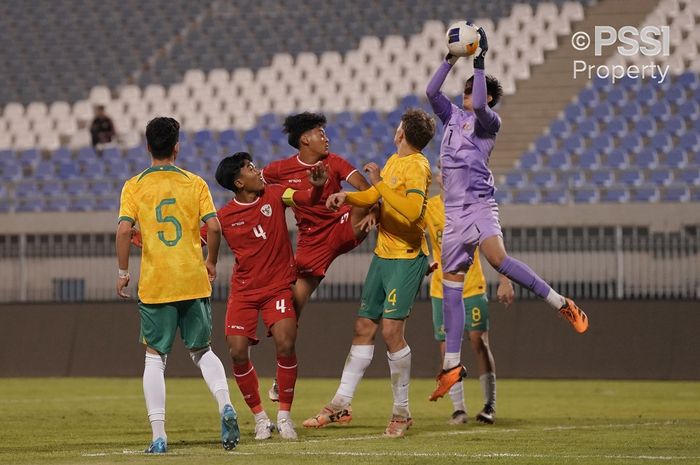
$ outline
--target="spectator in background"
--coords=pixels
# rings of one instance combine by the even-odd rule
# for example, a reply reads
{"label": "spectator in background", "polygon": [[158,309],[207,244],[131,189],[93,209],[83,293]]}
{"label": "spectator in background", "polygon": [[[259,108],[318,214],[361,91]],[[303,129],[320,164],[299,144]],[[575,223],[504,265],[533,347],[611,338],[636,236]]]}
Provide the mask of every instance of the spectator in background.
{"label": "spectator in background", "polygon": [[100,145],[111,143],[116,134],[114,124],[112,120],[105,112],[105,108],[102,104],[95,107],[95,117],[90,125],[90,129],[92,144],[94,148],[98,149]]}

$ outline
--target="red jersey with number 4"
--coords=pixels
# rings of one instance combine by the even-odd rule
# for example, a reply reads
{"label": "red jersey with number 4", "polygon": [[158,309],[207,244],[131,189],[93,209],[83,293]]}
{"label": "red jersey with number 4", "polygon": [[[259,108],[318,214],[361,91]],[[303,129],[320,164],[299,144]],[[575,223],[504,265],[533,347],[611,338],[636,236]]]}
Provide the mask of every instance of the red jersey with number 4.
{"label": "red jersey with number 4", "polygon": [[[351,164],[337,154],[330,153],[326,158],[321,161],[326,167],[328,174],[328,180],[325,184],[320,202],[312,206],[304,206],[298,205],[293,208],[299,232],[298,243],[302,244],[313,243],[326,240],[325,230],[333,226],[342,215],[349,211],[351,207],[346,205],[334,212],[328,209],[325,204],[326,200],[331,194],[339,192],[342,188],[341,181],[346,181],[356,170]],[[298,153],[288,158],[272,162],[262,170],[263,177],[268,184],[279,184],[297,190],[305,190],[311,187],[307,172],[312,166],[301,161]]]}
{"label": "red jersey with number 4", "polygon": [[223,235],[228,245],[235,255],[236,262],[231,281],[231,292],[238,294],[256,294],[271,288],[279,288],[294,283],[296,279],[295,262],[285,218],[285,205],[282,197],[287,188],[279,185],[266,185],[264,193],[252,203],[246,204],[233,199],[217,211],[217,215],[222,227]]}

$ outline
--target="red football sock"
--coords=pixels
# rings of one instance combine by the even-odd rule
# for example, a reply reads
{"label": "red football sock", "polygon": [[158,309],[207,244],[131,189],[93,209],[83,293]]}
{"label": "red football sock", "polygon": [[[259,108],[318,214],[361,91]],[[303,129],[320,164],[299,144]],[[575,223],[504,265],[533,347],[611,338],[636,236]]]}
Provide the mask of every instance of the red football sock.
{"label": "red football sock", "polygon": [[234,377],[243,396],[246,403],[254,413],[259,413],[262,409],[259,391],[259,383],[257,373],[249,359],[247,363],[239,365],[233,365],[233,369]]}
{"label": "red football sock", "polygon": [[297,361],[296,354],[288,357],[277,356],[277,368],[276,375],[279,388],[279,409],[282,410],[290,411],[294,396],[294,391],[297,375]]}

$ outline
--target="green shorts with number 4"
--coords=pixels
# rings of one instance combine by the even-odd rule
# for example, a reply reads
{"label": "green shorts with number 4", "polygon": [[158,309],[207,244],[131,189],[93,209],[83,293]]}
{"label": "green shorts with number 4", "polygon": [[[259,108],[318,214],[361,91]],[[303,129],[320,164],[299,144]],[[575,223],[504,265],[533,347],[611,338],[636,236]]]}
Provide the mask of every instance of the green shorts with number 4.
{"label": "green shorts with number 4", "polygon": [[[486,332],[489,328],[489,317],[488,300],[486,294],[480,294],[463,299],[465,310],[465,331],[479,331]],[[434,336],[437,341],[445,341],[445,335],[443,313],[443,298],[431,297],[434,332]]]}
{"label": "green shorts with number 4", "polygon": [[407,318],[414,303],[424,277],[429,265],[427,257],[421,254],[412,259],[384,259],[374,255],[366,277],[362,293],[361,305],[358,316],[374,320],[381,318],[401,320]]}
{"label": "green shorts with number 4", "polygon": [[180,335],[186,347],[191,350],[206,347],[210,344],[212,329],[211,307],[209,297],[190,300],[160,304],[146,304],[139,301],[138,305],[140,312],[141,321],[140,342],[156,350],[162,354],[167,354],[171,351],[178,327],[180,328]]}

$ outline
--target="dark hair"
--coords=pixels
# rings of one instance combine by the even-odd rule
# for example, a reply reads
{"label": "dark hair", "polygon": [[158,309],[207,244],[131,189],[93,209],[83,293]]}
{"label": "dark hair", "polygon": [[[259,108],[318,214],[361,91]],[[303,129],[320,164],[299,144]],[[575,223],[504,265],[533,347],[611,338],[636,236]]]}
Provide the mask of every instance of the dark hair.
{"label": "dark hair", "polygon": [[410,108],[401,117],[402,128],[407,142],[416,149],[421,150],[431,141],[435,134],[436,126],[434,119],[428,113],[421,109],[417,108]]}
{"label": "dark hair", "polygon": [[215,174],[215,178],[219,185],[235,193],[237,190],[234,183],[240,175],[240,172],[242,168],[252,161],[252,156],[246,152],[238,152],[221,160],[218,166]]}
{"label": "dark hair", "polygon": [[[490,75],[486,75],[485,78],[486,79],[487,95],[492,97],[492,100],[487,104],[492,108],[498,104],[503,95],[503,89],[500,83],[494,76]],[[472,76],[465,82],[465,92],[467,88],[473,88],[473,84],[474,76]]]}
{"label": "dark hair", "polygon": [[170,158],[179,139],[179,132],[180,126],[176,119],[166,117],[157,117],[149,121],[146,128],[146,138],[151,155],[156,159],[160,160]]}
{"label": "dark hair", "polygon": [[316,128],[325,126],[327,121],[325,116],[321,114],[305,112],[304,113],[288,116],[283,123],[283,131],[288,134],[288,143],[294,148],[299,149],[300,146],[299,141],[301,136],[308,131]]}

